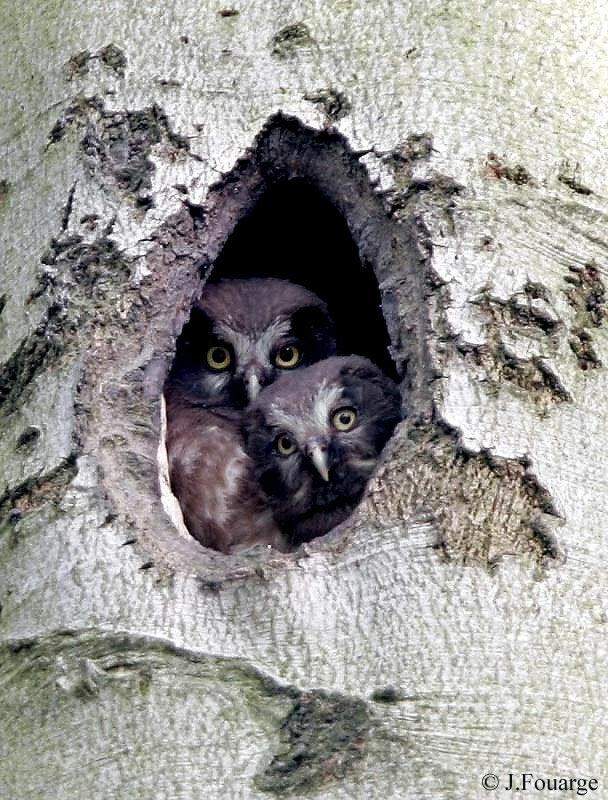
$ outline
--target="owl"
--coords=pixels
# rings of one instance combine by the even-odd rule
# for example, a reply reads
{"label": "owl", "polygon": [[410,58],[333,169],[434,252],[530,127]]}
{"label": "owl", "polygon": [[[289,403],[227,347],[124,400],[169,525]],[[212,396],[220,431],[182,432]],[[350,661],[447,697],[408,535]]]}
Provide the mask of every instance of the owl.
{"label": "owl", "polygon": [[206,407],[229,408],[243,408],[258,395],[260,388],[272,382],[282,373],[311,364],[336,352],[334,328],[325,303],[311,291],[285,280],[270,278],[226,279],[206,286],[178,340],[175,360],[167,384],[167,399],[178,398],[204,403]]}
{"label": "owl", "polygon": [[288,545],[259,489],[253,473],[253,463],[243,447],[242,418],[244,409],[262,388],[284,373],[289,373],[335,352],[333,325],[324,303],[310,291],[284,280],[251,278],[247,280],[224,280],[206,287],[177,343],[176,357],[165,387],[167,414],[167,454],[171,487],[180,504],[188,531],[202,544],[223,552],[233,552],[256,543],[268,544],[279,550],[288,550]]}
{"label": "owl", "polygon": [[233,553],[254,544],[266,544],[285,552],[289,547],[270,510],[260,493],[254,476],[252,461],[243,448],[241,429],[241,411],[183,404],[178,405],[167,403],[167,456],[171,489],[178,500],[188,532],[203,545],[225,553]]}
{"label": "owl", "polygon": [[382,373],[378,367],[365,357],[331,357],[298,371],[289,377],[283,376],[262,391],[246,412],[243,422],[245,445],[254,465],[254,471],[260,490],[289,546],[295,546],[324,534],[348,517],[362,497],[368,480],[383,448],[402,416],[400,395],[397,385]]}

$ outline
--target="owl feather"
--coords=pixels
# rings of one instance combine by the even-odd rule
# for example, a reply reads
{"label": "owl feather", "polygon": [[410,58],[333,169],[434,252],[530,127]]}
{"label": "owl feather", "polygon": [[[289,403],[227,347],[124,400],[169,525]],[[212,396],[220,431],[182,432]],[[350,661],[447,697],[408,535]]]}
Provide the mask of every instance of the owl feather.
{"label": "owl feather", "polygon": [[358,356],[327,358],[288,377],[284,376],[262,391],[247,411],[243,423],[246,449],[253,461],[256,479],[281,531],[292,546],[324,534],[348,517],[362,498],[366,485],[382,450],[402,416],[400,394],[397,386],[368,359]]}
{"label": "owl feather", "polygon": [[281,374],[311,364],[336,352],[334,328],[325,303],[316,295],[303,287],[282,279],[266,278],[226,279],[206,286],[178,340],[175,359],[166,387],[168,402],[173,397],[191,402],[202,402],[206,407],[243,408],[254,398],[262,387],[271,383]]}
{"label": "owl feather", "polygon": [[171,487],[180,504],[188,530],[201,544],[225,552],[233,552],[256,543],[269,544],[281,551],[289,547],[255,481],[252,458],[244,451],[241,425],[244,408],[265,387],[282,374],[290,374],[336,351],[333,325],[324,303],[308,289],[283,280],[253,278],[226,280],[207,285],[177,343],[175,360],[165,387],[167,410],[167,450]]}

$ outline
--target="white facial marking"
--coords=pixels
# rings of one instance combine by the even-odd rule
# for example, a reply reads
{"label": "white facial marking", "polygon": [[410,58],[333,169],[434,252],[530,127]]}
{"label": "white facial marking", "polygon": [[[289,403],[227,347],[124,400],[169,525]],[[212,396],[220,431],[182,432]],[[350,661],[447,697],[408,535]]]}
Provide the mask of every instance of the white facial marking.
{"label": "white facial marking", "polygon": [[228,342],[233,346],[237,370],[245,368],[249,364],[257,364],[261,367],[270,366],[272,352],[291,332],[291,323],[289,319],[273,323],[261,331],[253,330],[245,332],[238,331],[224,323],[216,323],[215,330],[218,337]]}
{"label": "white facial marking", "polygon": [[310,396],[303,396],[296,405],[295,411],[286,411],[276,402],[271,405],[268,416],[268,423],[277,428],[283,428],[295,437],[301,449],[305,444],[307,439],[321,435],[329,431],[329,420],[330,414],[343,396],[343,391],[341,387],[323,382],[317,387],[313,401],[311,406]]}
{"label": "white facial marking", "polygon": [[256,398],[259,393],[260,389],[260,383],[258,375],[255,372],[251,371],[248,373],[246,373],[245,382],[247,390],[247,394],[250,402],[251,402]]}
{"label": "white facial marking", "polygon": [[327,425],[331,411],[342,397],[343,391],[341,387],[337,386],[329,386],[324,381],[319,388],[313,407],[313,412],[314,418],[319,425]]}

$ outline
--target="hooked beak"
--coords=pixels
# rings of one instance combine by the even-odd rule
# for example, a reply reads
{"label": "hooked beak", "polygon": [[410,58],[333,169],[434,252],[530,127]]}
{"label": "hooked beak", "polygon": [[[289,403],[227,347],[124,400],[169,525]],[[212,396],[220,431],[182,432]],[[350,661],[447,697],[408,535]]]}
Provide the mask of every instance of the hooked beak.
{"label": "hooked beak", "polygon": [[248,401],[248,402],[252,402],[258,395],[262,385],[261,375],[261,371],[254,367],[250,367],[244,371],[243,380],[245,385]]}
{"label": "hooked beak", "polygon": [[329,474],[327,460],[327,451],[318,442],[314,442],[309,445],[308,450],[309,455],[315,467],[324,481],[329,481]]}

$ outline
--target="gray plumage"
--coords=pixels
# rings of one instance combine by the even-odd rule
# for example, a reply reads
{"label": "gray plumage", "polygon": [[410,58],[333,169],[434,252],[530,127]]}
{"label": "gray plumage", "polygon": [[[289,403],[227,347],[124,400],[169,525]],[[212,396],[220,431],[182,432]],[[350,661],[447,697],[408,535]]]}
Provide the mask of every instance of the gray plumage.
{"label": "gray plumage", "polygon": [[358,356],[329,358],[278,380],[260,393],[245,415],[244,424],[246,448],[254,463],[255,474],[264,498],[272,510],[281,531],[292,547],[324,534],[348,517],[362,497],[368,480],[383,448],[401,417],[401,401],[397,386],[368,359]]}
{"label": "gray plumage", "polygon": [[243,448],[241,425],[243,410],[262,388],[284,373],[289,373],[335,352],[333,326],[324,303],[310,291],[284,280],[251,278],[244,280],[226,280],[207,285],[177,343],[175,361],[165,387],[167,407],[167,448],[171,486],[180,504],[188,530],[201,544],[228,553],[255,543],[265,543],[283,551],[288,547],[267,505],[260,495],[250,458]]}
{"label": "gray plumage", "polygon": [[167,393],[170,398],[203,401],[207,407],[228,408],[244,408],[257,394],[262,387],[271,383],[282,373],[311,364],[336,352],[334,328],[325,304],[318,296],[303,287],[285,280],[269,278],[223,280],[206,286],[201,299],[194,307],[190,318],[178,340],[175,360],[168,381]]}

